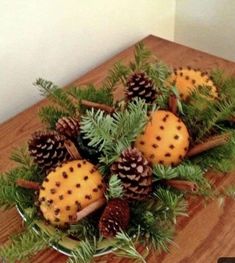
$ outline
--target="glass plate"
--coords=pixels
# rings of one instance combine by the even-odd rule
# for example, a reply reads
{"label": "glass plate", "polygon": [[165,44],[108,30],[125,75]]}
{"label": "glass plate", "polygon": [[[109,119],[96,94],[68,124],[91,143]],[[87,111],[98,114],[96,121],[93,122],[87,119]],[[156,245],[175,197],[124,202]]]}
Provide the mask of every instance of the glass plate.
{"label": "glass plate", "polygon": [[[61,241],[58,242],[58,244],[52,246],[55,250],[65,255],[70,256],[72,255],[72,251],[79,243],[79,241],[77,241],[68,237],[64,237]],[[112,240],[103,240],[97,244],[97,251],[94,257],[102,256],[110,253],[114,251],[111,248],[107,249],[107,246],[112,244]],[[37,220],[34,225],[33,228],[36,233],[39,233],[39,231],[43,231],[52,235],[55,233],[56,228],[51,225],[47,225],[41,220]],[[16,206],[17,210],[25,222],[26,220],[26,215],[30,213],[31,208],[23,209],[19,206]]]}

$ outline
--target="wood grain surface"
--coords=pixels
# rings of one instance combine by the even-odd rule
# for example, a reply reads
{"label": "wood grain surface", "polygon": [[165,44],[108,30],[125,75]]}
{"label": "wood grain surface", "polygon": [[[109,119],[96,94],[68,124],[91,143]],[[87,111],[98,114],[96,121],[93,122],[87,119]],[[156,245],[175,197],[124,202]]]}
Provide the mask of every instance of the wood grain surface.
{"label": "wood grain surface", "polygon": [[[155,252],[151,252],[146,262],[153,263],[216,263],[219,257],[235,257],[235,202],[231,200],[227,200],[221,209],[216,201],[208,203],[207,206],[200,200],[190,200],[190,217],[186,218],[180,218],[177,226],[178,232],[175,239],[176,245],[172,245],[169,254],[159,254]],[[143,40],[147,47],[161,60],[174,67],[185,66],[190,66],[204,70],[209,70],[213,68],[222,68],[229,74],[235,75],[235,63],[168,41],[154,36],[149,36]],[[47,100],[43,100],[21,113],[0,125],[0,171],[5,171],[13,167],[14,164],[8,159],[12,148],[19,146],[25,143],[32,132],[41,128],[37,113],[40,107],[47,104]],[[118,60],[122,60],[126,62],[133,58],[133,53],[134,47],[132,46],[122,52],[88,73],[79,79],[73,82],[74,86],[93,82],[98,85],[105,77],[109,68]],[[22,221],[15,209],[11,209],[10,211],[0,212],[0,244],[4,243],[13,232],[20,231],[22,225]],[[36,255],[31,262],[40,263],[62,263],[66,262],[66,257],[51,249],[48,249]],[[235,172],[225,175],[217,175],[216,184],[219,187],[235,182]],[[96,262],[118,263],[119,262],[126,263],[132,261],[125,259],[118,259],[112,255],[97,258]]]}

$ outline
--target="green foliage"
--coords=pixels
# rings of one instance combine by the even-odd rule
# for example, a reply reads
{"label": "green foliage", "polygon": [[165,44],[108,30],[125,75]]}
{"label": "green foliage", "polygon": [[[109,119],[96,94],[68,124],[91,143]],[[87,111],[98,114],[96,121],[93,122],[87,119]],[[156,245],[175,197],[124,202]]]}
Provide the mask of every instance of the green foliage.
{"label": "green foliage", "polygon": [[[204,86],[197,89],[192,92],[190,99],[187,103],[183,103],[183,110],[185,114],[183,118],[187,126],[191,131],[194,142],[196,143],[204,138],[209,136],[214,133],[220,131],[221,127],[221,123],[227,120],[234,115],[235,111],[234,87],[235,83],[235,78],[230,78],[229,80],[222,82],[224,83],[219,91],[219,99],[216,100],[211,98],[208,87]],[[221,84],[222,80],[219,81],[217,75],[217,81]]]}
{"label": "green foliage", "polygon": [[92,242],[86,239],[87,240],[79,242],[78,246],[73,250],[72,255],[68,260],[67,262],[70,263],[89,263],[93,262],[93,257],[96,252],[96,240],[94,237],[93,242]]}
{"label": "green foliage", "polygon": [[117,198],[121,198],[123,195],[123,189],[122,182],[118,177],[118,176],[114,174],[110,177],[106,194],[106,198],[108,199]]}
{"label": "green foliage", "polygon": [[68,234],[79,239],[80,240],[88,239],[89,240],[93,240],[94,236],[98,236],[99,233],[98,232],[97,224],[94,219],[88,218],[86,218],[75,224],[70,225],[69,229],[67,231]]}
{"label": "green foliage", "polygon": [[154,192],[154,196],[156,197],[158,201],[157,206],[157,211],[158,215],[161,219],[162,220],[172,220],[175,225],[177,216],[187,216],[187,203],[182,194],[177,194],[167,189],[160,188]]}
{"label": "green foliage", "polygon": [[68,94],[64,89],[62,89],[55,85],[50,81],[44,80],[40,78],[36,80],[35,85],[38,86],[41,93],[44,97],[46,97],[54,102],[70,115],[75,115],[76,111],[76,108]]}
{"label": "green foliage", "polygon": [[39,181],[41,180],[40,175],[40,171],[36,165],[34,164],[32,160],[28,154],[26,147],[22,147],[14,150],[11,155],[11,159],[21,165],[5,173],[0,174],[0,206],[3,210],[14,206],[19,203],[21,206],[26,207],[32,205],[33,203],[34,194],[32,190],[28,190],[21,188],[16,185],[16,179],[22,179]]}
{"label": "green foliage", "polygon": [[126,82],[128,76],[131,72],[130,68],[124,65],[120,62],[116,62],[113,66],[112,69],[110,69],[107,76],[103,82],[102,85],[103,89],[112,90],[117,84],[121,82],[124,86]]}
{"label": "green foliage", "polygon": [[146,70],[146,67],[147,69],[149,64],[148,62],[152,54],[151,55],[151,51],[146,48],[143,42],[141,42],[135,46],[134,62],[130,63],[130,67],[132,71],[135,71]]}
{"label": "green foliage", "polygon": [[167,180],[175,178],[191,181],[197,183],[199,189],[197,194],[208,195],[211,191],[211,186],[209,182],[205,177],[204,175],[204,171],[200,168],[200,166],[195,164],[188,161],[184,162],[179,165],[175,167],[160,165],[158,164],[153,166],[154,181],[165,179]]}
{"label": "green foliage", "polygon": [[114,253],[119,256],[128,258],[132,260],[134,261],[132,262],[141,262],[146,263],[146,262],[142,255],[136,250],[135,245],[131,237],[128,236],[127,233],[123,232],[119,232],[115,237],[115,241],[116,241],[115,245],[115,249],[118,249]]}
{"label": "green foliage", "polygon": [[51,106],[45,106],[40,109],[38,114],[43,124],[44,123],[49,129],[53,130],[55,129],[57,121],[62,117],[66,117],[69,116],[68,112],[58,108],[58,107],[50,105]]}
{"label": "green foliage", "polygon": [[25,260],[30,257],[34,255],[41,250],[47,247],[48,246],[47,242],[43,239],[41,235],[36,234],[34,230],[30,229],[26,229],[23,233],[19,234],[12,238],[11,237],[11,242],[3,245],[0,249],[0,258],[1,258],[5,261],[10,263],[14,263],[17,261]]}
{"label": "green foliage", "polygon": [[81,100],[88,100],[94,102],[108,105],[112,106],[113,104],[113,98],[112,89],[101,87],[102,88],[97,88],[93,85],[91,84],[84,87],[73,87],[68,90],[68,92],[71,96],[77,100],[78,100],[79,109],[80,113],[85,113],[87,107],[83,105],[80,105],[79,102]]}
{"label": "green foliage", "polygon": [[233,169],[235,168],[235,131],[230,131],[231,133],[231,139],[224,145],[214,148],[192,158],[191,159],[190,161],[195,164],[199,165],[202,169],[206,169],[210,168],[216,171],[216,170],[222,172],[228,172]]}
{"label": "green foliage", "polygon": [[116,112],[111,116],[106,114],[102,111],[87,111],[87,115],[82,117],[81,126],[81,132],[84,133],[86,139],[90,139],[89,146],[98,147],[101,152],[102,150],[103,156],[100,161],[106,165],[111,164],[120,154],[123,150],[130,146],[130,145],[136,138],[144,128],[148,120],[147,111],[147,105],[141,100],[136,100],[132,101],[134,102],[129,103],[127,108],[122,112]]}
{"label": "green foliage", "polygon": [[161,164],[155,164],[153,167],[154,181],[164,180],[162,179],[169,180],[178,177],[177,169],[175,169],[170,166],[165,166]]}

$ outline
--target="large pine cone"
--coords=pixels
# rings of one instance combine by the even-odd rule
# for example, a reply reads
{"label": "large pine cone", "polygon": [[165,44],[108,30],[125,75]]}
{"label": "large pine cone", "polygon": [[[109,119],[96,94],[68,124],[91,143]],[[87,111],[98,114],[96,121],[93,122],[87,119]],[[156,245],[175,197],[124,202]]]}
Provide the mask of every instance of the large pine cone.
{"label": "large pine cone", "polygon": [[124,200],[116,198],[109,201],[100,219],[99,224],[99,229],[102,235],[106,238],[115,236],[116,234],[122,230],[126,229],[128,225],[130,217],[130,214],[128,202]]}
{"label": "large pine cone", "polygon": [[79,120],[78,118],[68,117],[63,117],[59,119],[56,124],[56,130],[58,133],[63,135],[71,139],[76,137],[79,133],[80,129]]}
{"label": "large pine cone", "polygon": [[134,148],[128,148],[127,150],[123,151],[119,159],[111,165],[111,170],[113,174],[117,174],[117,176],[121,179],[124,190],[124,196],[130,200],[143,200],[148,196],[152,189],[152,169],[149,163],[138,149]]}
{"label": "large pine cone", "polygon": [[154,86],[153,82],[146,74],[142,72],[137,72],[139,73],[135,73],[130,76],[126,84],[126,93],[128,100],[131,100],[137,97],[142,99],[145,100],[146,103],[153,103],[156,98],[157,92]]}
{"label": "large pine cone", "polygon": [[44,170],[48,170],[55,167],[60,163],[61,163],[70,159],[70,157],[64,145],[65,140],[65,136],[59,134],[53,131],[47,132],[42,131],[38,131],[33,134],[31,139],[29,140],[28,145],[30,155],[38,165],[38,166]]}

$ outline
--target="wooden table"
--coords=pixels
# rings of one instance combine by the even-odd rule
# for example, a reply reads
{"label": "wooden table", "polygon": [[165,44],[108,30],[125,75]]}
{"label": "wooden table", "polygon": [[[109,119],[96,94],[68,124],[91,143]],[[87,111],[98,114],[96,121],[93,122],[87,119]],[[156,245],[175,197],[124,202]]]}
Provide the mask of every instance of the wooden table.
{"label": "wooden table", "polygon": [[[190,203],[190,218],[180,220],[178,227],[178,233],[175,240],[178,247],[172,246],[170,254],[157,255],[152,253],[148,258],[146,262],[169,263],[216,263],[219,257],[235,257],[235,202],[231,200],[227,200],[223,208],[219,208],[217,201],[209,203],[206,208],[201,202]],[[149,36],[143,40],[149,49],[150,48],[157,57],[170,65],[176,67],[189,65],[203,70],[207,70],[218,67],[223,69],[230,74],[235,75],[235,63],[168,41],[154,36]],[[13,164],[8,158],[12,148],[24,144],[27,140],[32,132],[39,129],[41,125],[37,116],[38,109],[48,102],[43,100],[4,123],[0,125],[0,171],[5,171],[12,168]],[[126,62],[133,58],[133,45],[122,52],[77,80],[73,84],[78,85],[91,82],[97,84],[101,82],[106,75],[109,68],[118,60],[122,60]],[[9,235],[19,230],[21,226],[21,219],[14,208],[5,212],[0,212],[0,244],[6,241]],[[39,263],[61,263],[66,261],[66,257],[56,252],[51,249],[47,249],[33,258],[32,262]],[[235,173],[225,176],[218,176],[217,184],[219,186],[235,182]],[[112,256],[107,256],[102,258],[98,258],[95,262],[123,262],[130,262],[132,261],[122,259],[122,260],[117,259]]]}

